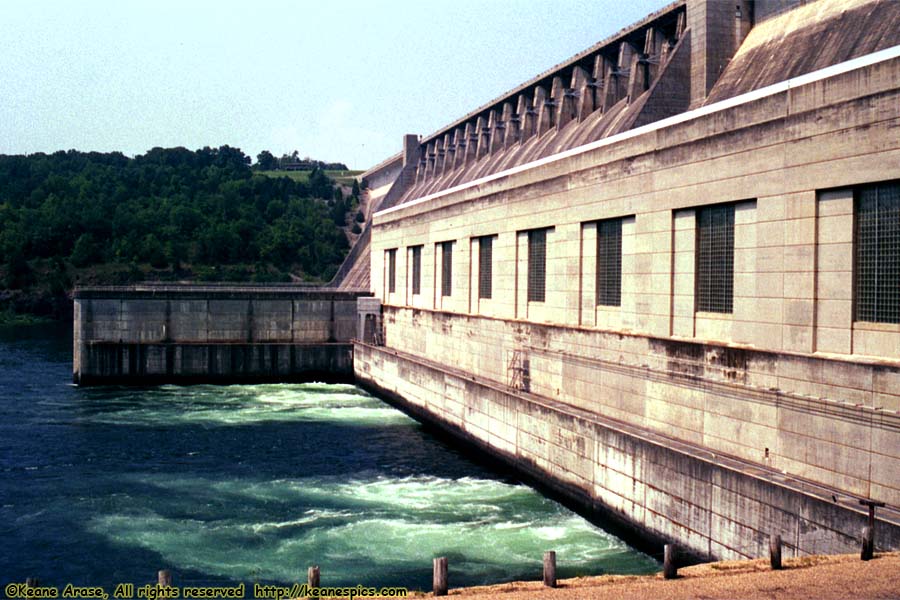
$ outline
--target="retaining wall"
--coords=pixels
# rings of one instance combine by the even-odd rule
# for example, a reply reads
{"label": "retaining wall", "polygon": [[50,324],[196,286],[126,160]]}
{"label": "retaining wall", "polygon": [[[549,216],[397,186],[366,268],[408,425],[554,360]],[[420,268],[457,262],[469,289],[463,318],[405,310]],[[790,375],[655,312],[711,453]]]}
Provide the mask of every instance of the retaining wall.
{"label": "retaining wall", "polygon": [[[552,399],[515,390],[483,378],[392,349],[354,343],[354,369],[358,383],[403,408],[421,420],[435,424],[460,439],[477,447],[579,504],[633,530],[636,535],[655,542],[675,541],[699,559],[730,559],[766,556],[770,535],[781,534],[786,556],[856,552],[866,517],[854,496],[657,433],[618,421]],[[883,510],[875,526],[878,549],[900,549],[900,514],[891,508]]]}
{"label": "retaining wall", "polygon": [[206,382],[284,380],[345,380],[352,377],[352,347],[349,342],[356,332],[356,299],[366,292],[292,287],[176,286],[77,289],[74,300],[74,346],[73,379],[78,384],[122,382],[130,383],[163,381]]}

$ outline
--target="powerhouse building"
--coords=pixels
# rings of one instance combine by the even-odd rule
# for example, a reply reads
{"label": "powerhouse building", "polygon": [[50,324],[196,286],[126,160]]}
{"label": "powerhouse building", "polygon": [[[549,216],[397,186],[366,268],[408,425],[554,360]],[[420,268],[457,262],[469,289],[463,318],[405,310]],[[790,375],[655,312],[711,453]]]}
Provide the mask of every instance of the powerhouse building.
{"label": "powerhouse building", "polygon": [[365,173],[375,214],[335,282],[346,288],[369,288],[381,302],[353,356],[357,379],[582,505],[658,540],[674,540],[701,558],[762,556],[772,535],[781,535],[788,553],[855,552],[869,502],[877,503],[876,545],[900,549],[900,4],[894,0],[678,0],[426,137],[406,136],[402,152]]}

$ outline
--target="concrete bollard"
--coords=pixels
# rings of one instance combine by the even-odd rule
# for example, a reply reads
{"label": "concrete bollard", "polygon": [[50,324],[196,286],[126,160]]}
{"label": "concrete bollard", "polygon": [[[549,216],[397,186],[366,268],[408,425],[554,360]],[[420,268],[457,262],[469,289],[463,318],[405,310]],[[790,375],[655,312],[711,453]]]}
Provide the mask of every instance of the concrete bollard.
{"label": "concrete bollard", "polygon": [[433,590],[434,596],[445,596],[448,592],[448,558],[446,557],[433,558]]}
{"label": "concrete bollard", "polygon": [[861,551],[860,559],[864,561],[867,561],[872,559],[874,555],[874,527],[867,526],[864,527],[862,532]]}
{"label": "concrete bollard", "polygon": [[555,551],[546,551],[543,556],[543,584],[548,587],[554,588],[557,587],[556,566],[556,555]]}
{"label": "concrete bollard", "polygon": [[770,537],[769,545],[770,563],[772,570],[782,570],[782,540],[780,535],[775,535]]}
{"label": "concrete bollard", "polygon": [[319,566],[310,566],[308,569],[308,586],[311,588],[318,588],[320,585],[320,571]]}
{"label": "concrete bollard", "polygon": [[172,574],[170,570],[158,570],[158,587],[172,587],[173,581]]}
{"label": "concrete bollard", "polygon": [[664,566],[663,573],[665,579],[673,579],[677,578],[676,553],[676,549],[674,544],[666,544],[664,547]]}

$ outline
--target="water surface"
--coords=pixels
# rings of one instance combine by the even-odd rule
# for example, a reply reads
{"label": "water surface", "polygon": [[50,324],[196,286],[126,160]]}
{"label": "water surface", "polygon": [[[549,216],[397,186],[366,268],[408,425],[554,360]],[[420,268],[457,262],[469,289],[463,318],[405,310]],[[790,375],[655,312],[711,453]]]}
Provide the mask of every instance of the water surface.
{"label": "water surface", "polygon": [[304,582],[308,565],[320,564],[323,585],[395,585],[429,589],[432,556],[449,556],[451,587],[540,577],[542,551],[556,549],[560,575],[652,572],[658,563],[534,490],[482,465],[429,434],[413,420],[354,386],[314,384],[78,388],[71,385],[71,336],[64,328],[32,327],[0,328],[0,540],[0,584],[35,576],[48,585],[78,584],[111,587],[120,582],[146,583],[154,580],[157,569],[172,569],[177,585]]}

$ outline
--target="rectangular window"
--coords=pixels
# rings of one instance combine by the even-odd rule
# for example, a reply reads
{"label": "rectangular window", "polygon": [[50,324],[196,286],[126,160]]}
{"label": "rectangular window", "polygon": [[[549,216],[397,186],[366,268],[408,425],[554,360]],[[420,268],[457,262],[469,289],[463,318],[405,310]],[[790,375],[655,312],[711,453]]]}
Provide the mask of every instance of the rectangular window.
{"label": "rectangular window", "polygon": [[396,249],[386,250],[388,266],[388,293],[395,293],[396,281]]}
{"label": "rectangular window", "polygon": [[411,248],[412,278],[412,294],[415,295],[420,294],[421,290],[421,262],[422,246],[415,246]]}
{"label": "rectangular window", "polygon": [[442,242],[438,245],[441,247],[441,259],[442,263],[441,274],[441,296],[451,296],[452,292],[452,257],[453,241],[447,242]]}
{"label": "rectangular window", "polygon": [[700,312],[733,313],[734,235],[734,227],[735,209],[733,204],[700,208],[697,212],[696,270],[696,310]]}
{"label": "rectangular window", "polygon": [[857,194],[855,210],[855,320],[888,323],[900,323],[900,183],[895,182],[862,188]]}
{"label": "rectangular window", "polygon": [[547,229],[537,229],[528,232],[528,266],[527,279],[528,283],[527,294],[527,300],[535,302],[545,302],[546,275],[546,241]]}
{"label": "rectangular window", "polygon": [[613,219],[597,223],[597,262],[596,285],[596,304],[606,306],[621,306],[622,243],[622,219]]}
{"label": "rectangular window", "polygon": [[479,270],[478,297],[482,299],[492,299],[492,254],[493,236],[484,236],[479,238]]}

